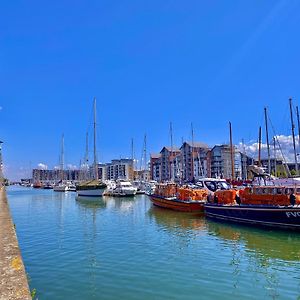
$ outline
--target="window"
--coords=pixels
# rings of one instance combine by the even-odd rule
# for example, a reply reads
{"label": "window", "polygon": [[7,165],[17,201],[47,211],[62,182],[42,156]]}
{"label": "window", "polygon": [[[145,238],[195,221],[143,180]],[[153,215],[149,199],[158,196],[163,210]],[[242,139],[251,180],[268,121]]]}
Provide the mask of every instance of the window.
{"label": "window", "polygon": [[280,195],[282,194],[282,188],[277,188],[276,191],[277,194]]}
{"label": "window", "polygon": [[199,181],[201,182],[197,182],[196,185],[199,187],[203,188],[204,186],[203,187],[203,182]]}

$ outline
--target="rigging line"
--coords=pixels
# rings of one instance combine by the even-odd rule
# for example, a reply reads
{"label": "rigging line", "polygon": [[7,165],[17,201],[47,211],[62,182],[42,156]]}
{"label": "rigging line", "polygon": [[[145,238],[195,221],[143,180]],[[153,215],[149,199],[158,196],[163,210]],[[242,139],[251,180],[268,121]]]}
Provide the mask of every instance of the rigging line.
{"label": "rigging line", "polygon": [[271,120],[270,117],[268,118],[271,125],[271,127],[273,131],[273,133],[277,143],[278,143],[279,149],[283,159],[288,175],[289,176],[291,175],[288,167],[287,166],[287,162],[284,155],[280,144],[278,138],[276,134],[275,129]]}

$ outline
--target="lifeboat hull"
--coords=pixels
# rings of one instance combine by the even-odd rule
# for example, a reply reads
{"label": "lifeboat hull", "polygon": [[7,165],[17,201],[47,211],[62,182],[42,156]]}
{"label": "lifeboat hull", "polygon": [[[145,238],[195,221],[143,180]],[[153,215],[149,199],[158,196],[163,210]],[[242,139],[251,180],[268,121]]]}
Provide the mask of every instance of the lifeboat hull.
{"label": "lifeboat hull", "polygon": [[185,201],[179,200],[175,198],[166,198],[154,195],[151,195],[150,198],[153,204],[159,207],[165,208],[177,211],[188,212],[203,212],[204,210],[204,201]]}
{"label": "lifeboat hull", "polygon": [[264,226],[287,229],[300,230],[300,206],[284,206],[250,205],[224,205],[220,204],[206,203],[204,206],[206,216],[210,218],[225,221],[248,224],[253,225]]}

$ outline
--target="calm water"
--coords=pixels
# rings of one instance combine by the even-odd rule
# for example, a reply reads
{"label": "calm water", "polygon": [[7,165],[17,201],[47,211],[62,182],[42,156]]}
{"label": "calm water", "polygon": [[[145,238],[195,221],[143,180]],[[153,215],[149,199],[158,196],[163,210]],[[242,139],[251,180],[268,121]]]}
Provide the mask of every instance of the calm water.
{"label": "calm water", "polygon": [[284,232],[277,232],[222,224],[208,221],[203,217],[179,213],[153,207],[147,196],[138,196],[134,198],[106,198],[97,204],[88,204],[75,201],[75,193],[56,193],[51,190],[37,190],[17,188],[9,188],[8,193],[9,201],[27,273],[30,278],[30,287],[36,289],[39,300],[66,299],[234,299],[300,299],[300,234]]}

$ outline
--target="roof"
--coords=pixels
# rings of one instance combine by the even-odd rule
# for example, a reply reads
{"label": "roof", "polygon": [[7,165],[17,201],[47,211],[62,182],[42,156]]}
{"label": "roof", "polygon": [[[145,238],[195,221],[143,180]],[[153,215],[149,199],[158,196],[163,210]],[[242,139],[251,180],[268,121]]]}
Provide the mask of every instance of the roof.
{"label": "roof", "polygon": [[153,153],[149,155],[151,156],[149,157],[153,158],[157,158],[157,159],[161,157],[161,154],[159,153]]}
{"label": "roof", "polygon": [[202,142],[195,142],[195,141],[193,142],[189,141],[185,141],[181,147],[183,147],[184,144],[189,144],[187,145],[192,146],[198,148],[209,148],[208,145]]}
{"label": "roof", "polygon": [[173,151],[171,152],[180,152],[180,149],[178,147],[174,146],[172,147],[164,146],[160,152],[160,153],[165,149],[169,151],[169,152]]}

